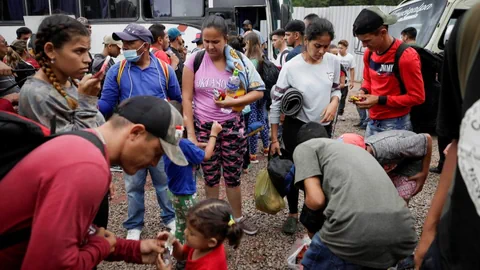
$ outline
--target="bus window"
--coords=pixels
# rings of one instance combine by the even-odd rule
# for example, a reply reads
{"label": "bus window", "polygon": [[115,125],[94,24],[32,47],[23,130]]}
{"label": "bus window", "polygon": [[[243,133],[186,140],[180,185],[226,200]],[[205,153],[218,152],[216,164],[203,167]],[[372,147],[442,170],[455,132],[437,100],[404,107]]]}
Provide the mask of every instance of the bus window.
{"label": "bus window", "polygon": [[136,19],[138,16],[138,0],[83,0],[82,3],[83,15],[88,19],[99,19],[122,18],[129,18]]}
{"label": "bus window", "polygon": [[59,14],[75,15],[77,18],[79,13],[78,10],[78,0],[51,0],[52,2],[52,14]]}
{"label": "bus window", "polygon": [[48,15],[50,14],[49,9],[49,5],[48,0],[27,0],[27,14],[30,15]]}
{"label": "bus window", "polygon": [[4,22],[13,21],[23,21],[24,12],[23,1],[13,0],[10,0],[6,1],[1,1],[0,8],[0,21]]}
{"label": "bus window", "polygon": [[176,0],[143,0],[144,6],[144,16],[151,19],[155,18],[172,17],[199,17],[203,16],[204,12],[204,1]]}

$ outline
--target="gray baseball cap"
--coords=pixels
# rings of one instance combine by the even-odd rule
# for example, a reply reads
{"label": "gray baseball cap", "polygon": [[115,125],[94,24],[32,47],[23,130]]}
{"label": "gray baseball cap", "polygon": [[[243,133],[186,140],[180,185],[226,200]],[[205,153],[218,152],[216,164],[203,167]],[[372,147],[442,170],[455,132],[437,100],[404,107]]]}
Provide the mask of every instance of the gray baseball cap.
{"label": "gray baseball cap", "polygon": [[173,163],[180,166],[186,166],[188,163],[179,145],[179,141],[183,138],[183,120],[182,116],[176,108],[168,102],[160,98],[152,96],[136,96],[123,101],[118,108],[118,114],[133,123],[144,125],[146,130],[153,135],[159,138],[162,147],[164,152]]}
{"label": "gray baseball cap", "polygon": [[121,32],[114,32],[112,36],[114,40],[130,41],[141,40],[147,42],[151,44],[153,43],[153,37],[150,31],[141,25],[135,23],[131,23]]}

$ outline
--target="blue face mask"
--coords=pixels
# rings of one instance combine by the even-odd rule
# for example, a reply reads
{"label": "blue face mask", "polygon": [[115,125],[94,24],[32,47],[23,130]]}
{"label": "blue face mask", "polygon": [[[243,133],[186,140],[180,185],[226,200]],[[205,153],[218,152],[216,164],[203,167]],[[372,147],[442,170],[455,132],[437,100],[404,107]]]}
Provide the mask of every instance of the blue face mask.
{"label": "blue face mask", "polygon": [[138,62],[138,61],[141,57],[142,56],[144,52],[142,52],[142,54],[138,55],[137,54],[138,50],[140,50],[145,44],[144,42],[141,47],[136,50],[135,49],[129,50],[124,50],[123,54],[125,58],[128,62],[132,62],[134,63]]}

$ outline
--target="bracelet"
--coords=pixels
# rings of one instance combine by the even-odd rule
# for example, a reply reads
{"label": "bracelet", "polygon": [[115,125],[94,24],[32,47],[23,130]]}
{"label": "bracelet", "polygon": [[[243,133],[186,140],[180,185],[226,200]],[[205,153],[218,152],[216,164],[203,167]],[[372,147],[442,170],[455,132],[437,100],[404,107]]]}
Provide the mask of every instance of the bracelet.
{"label": "bracelet", "polygon": [[271,144],[277,143],[279,141],[277,140],[273,141],[272,140]]}
{"label": "bracelet", "polygon": [[208,136],[211,137],[217,138],[217,136],[213,135]]}

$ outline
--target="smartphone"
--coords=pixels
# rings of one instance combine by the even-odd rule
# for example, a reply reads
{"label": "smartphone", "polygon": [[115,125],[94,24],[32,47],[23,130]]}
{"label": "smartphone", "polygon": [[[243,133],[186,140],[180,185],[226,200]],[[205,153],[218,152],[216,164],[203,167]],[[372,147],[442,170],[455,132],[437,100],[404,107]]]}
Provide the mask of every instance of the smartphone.
{"label": "smartphone", "polygon": [[105,73],[106,69],[107,68],[111,57],[109,56],[108,55],[105,59],[104,63],[103,63],[101,68],[93,77],[97,78],[97,77],[101,75],[99,74]]}

